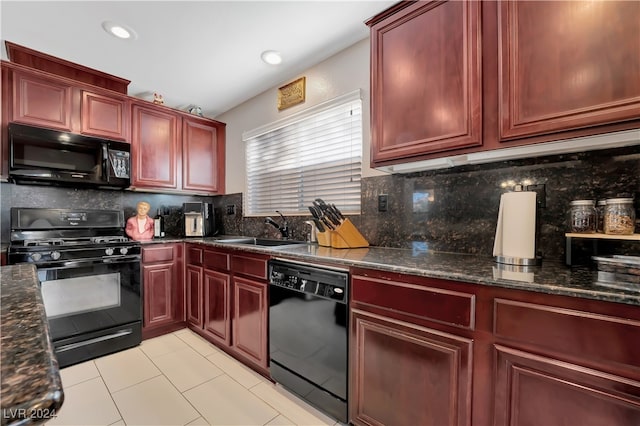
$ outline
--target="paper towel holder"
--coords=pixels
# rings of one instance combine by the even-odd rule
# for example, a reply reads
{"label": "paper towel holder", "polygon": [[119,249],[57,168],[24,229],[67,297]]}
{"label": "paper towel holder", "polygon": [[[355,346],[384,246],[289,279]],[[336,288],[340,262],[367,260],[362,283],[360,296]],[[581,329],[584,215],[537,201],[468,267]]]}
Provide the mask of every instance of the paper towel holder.
{"label": "paper towel holder", "polygon": [[[535,266],[541,264],[542,257],[538,251],[539,235],[539,212],[537,199],[539,194],[535,191],[524,191],[525,187],[521,184],[516,184],[513,191],[508,191],[512,194],[502,194],[500,202],[493,253],[494,257],[496,263],[504,265],[512,265],[516,267],[522,267]],[[502,232],[503,220],[503,200],[508,199],[505,197],[515,198],[511,195],[519,194],[525,196],[525,192],[527,197],[534,195],[532,206],[530,198],[528,201],[533,209],[533,221],[529,220],[525,225],[525,234],[520,236],[525,238],[532,237],[532,247],[526,249],[518,248],[515,252],[529,252],[523,258],[516,253],[505,253],[503,245],[503,236]],[[505,251],[514,251],[513,248]],[[513,220],[511,224],[513,227]]]}

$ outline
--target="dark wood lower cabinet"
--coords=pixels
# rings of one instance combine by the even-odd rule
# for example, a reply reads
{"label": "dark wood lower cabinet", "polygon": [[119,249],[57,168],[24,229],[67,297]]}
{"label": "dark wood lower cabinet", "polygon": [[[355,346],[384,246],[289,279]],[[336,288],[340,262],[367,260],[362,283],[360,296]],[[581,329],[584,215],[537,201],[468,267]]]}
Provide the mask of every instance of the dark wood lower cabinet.
{"label": "dark wood lower cabinet", "polygon": [[200,328],[203,326],[203,283],[203,267],[192,265],[187,265],[185,273],[186,287],[187,311],[187,322],[190,324]]}
{"label": "dark wood lower cabinet", "polygon": [[269,256],[201,246],[196,244],[190,244],[186,246],[187,264],[185,271],[187,318],[189,328],[262,374],[268,375],[267,333],[268,317],[266,266]]}
{"label": "dark wood lower cabinet", "polygon": [[172,293],[172,283],[174,275],[174,265],[170,263],[168,264],[149,265],[143,267],[144,283],[144,291],[146,295],[144,306],[144,321],[146,325],[151,326],[160,325],[173,321],[173,309],[172,304],[173,300]]}
{"label": "dark wood lower cabinet", "polygon": [[431,426],[454,425],[536,426],[638,426],[640,422],[640,308],[632,305],[466,283],[387,272],[352,268],[351,284],[350,365],[350,397],[349,422],[358,425],[418,425]]}
{"label": "dark wood lower cabinet", "polygon": [[142,248],[143,307],[143,338],[150,338],[176,330],[185,326],[184,310],[184,287],[182,278],[183,268],[182,244],[159,244]]}
{"label": "dark wood lower cabinet", "polygon": [[233,297],[234,305],[232,322],[233,326],[233,349],[259,366],[266,369],[268,365],[267,346],[267,318],[268,314],[267,287],[266,283],[239,277],[234,277],[233,284],[234,293]]}
{"label": "dark wood lower cabinet", "polygon": [[351,394],[357,396],[350,401],[351,418],[355,423],[377,425],[470,425],[471,411],[471,394],[472,340],[385,317],[354,309],[351,316],[351,345],[353,388]]}
{"label": "dark wood lower cabinet", "polygon": [[211,338],[227,346],[231,346],[231,296],[230,292],[231,284],[231,278],[229,274],[213,271],[208,269],[204,269],[203,277],[204,293],[204,332],[208,334]]}
{"label": "dark wood lower cabinet", "polygon": [[502,346],[495,345],[496,367],[495,400],[495,425],[544,426],[602,425],[633,426],[640,425],[640,381],[630,379],[550,358]]}

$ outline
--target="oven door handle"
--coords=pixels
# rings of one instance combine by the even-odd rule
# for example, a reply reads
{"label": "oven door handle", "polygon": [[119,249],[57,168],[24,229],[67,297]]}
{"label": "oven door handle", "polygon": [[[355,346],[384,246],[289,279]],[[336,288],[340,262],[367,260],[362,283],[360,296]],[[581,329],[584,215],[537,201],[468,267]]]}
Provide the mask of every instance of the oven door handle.
{"label": "oven door handle", "polygon": [[107,258],[102,258],[102,263],[112,264],[117,263],[128,263],[137,261],[141,260],[139,255],[131,255],[127,256],[123,255],[124,256]]}
{"label": "oven door handle", "polygon": [[133,263],[141,261],[139,255],[122,255],[124,256],[109,258],[96,258],[58,262],[42,263],[36,265],[38,269],[64,269],[84,267],[102,264],[112,264]]}

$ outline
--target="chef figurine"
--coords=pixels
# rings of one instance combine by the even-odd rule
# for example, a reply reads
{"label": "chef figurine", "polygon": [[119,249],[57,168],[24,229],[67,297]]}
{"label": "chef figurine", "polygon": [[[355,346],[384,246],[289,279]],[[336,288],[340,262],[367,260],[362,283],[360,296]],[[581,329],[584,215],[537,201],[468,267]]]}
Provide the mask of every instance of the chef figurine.
{"label": "chef figurine", "polygon": [[154,235],[154,220],[147,215],[150,209],[150,204],[144,201],[137,202],[137,214],[129,218],[126,223],[125,233],[134,240],[138,241],[143,240],[152,240]]}

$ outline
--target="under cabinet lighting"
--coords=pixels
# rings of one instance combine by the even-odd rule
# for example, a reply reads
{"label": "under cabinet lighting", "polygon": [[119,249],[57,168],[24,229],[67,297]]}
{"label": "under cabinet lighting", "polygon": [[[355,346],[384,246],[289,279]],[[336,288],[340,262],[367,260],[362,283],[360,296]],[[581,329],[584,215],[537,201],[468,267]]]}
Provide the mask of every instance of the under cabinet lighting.
{"label": "under cabinet lighting", "polygon": [[634,129],[623,131],[568,139],[551,142],[539,143],[515,147],[483,151],[460,155],[378,167],[375,169],[389,173],[407,173],[421,171],[442,169],[457,166],[489,163],[550,155],[555,155],[603,149],[615,148],[636,145],[640,145],[640,129]]}

